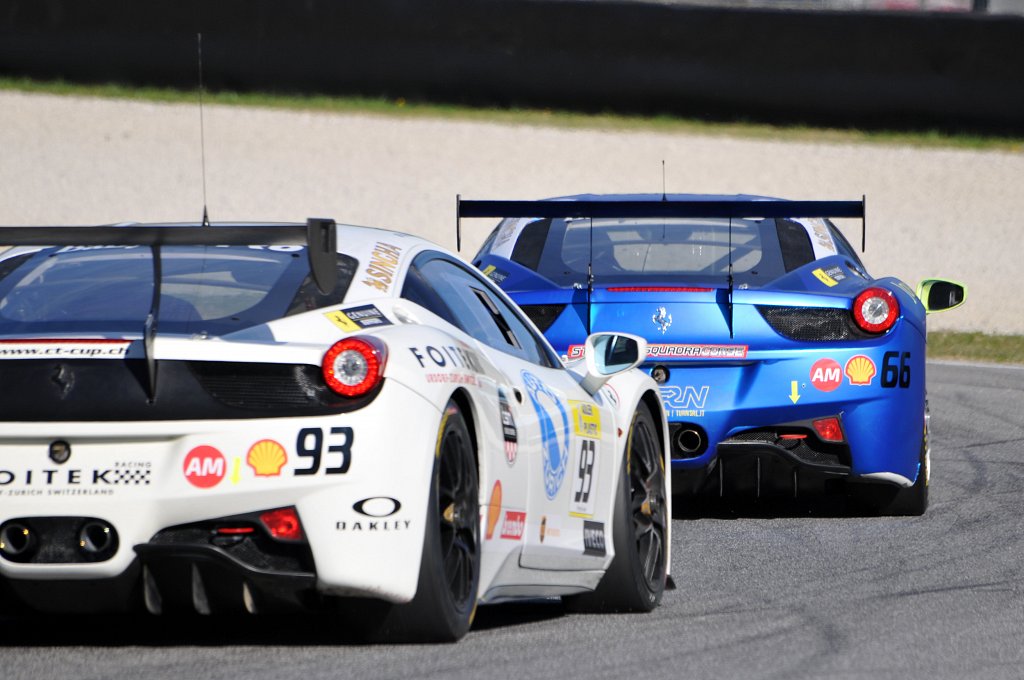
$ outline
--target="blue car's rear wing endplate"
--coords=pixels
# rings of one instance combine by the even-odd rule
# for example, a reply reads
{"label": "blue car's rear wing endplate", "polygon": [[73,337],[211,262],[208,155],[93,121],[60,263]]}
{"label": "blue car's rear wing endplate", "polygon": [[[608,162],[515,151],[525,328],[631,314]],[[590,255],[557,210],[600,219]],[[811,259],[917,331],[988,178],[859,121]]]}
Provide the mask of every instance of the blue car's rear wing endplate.
{"label": "blue car's rear wing endplate", "polygon": [[617,200],[599,201],[577,200],[511,201],[491,200],[463,200],[457,195],[457,247],[461,250],[461,218],[498,218],[521,217],[548,218],[776,218],[784,217],[857,218],[862,219],[862,251],[866,244],[865,228],[866,200],[863,196],[860,201],[796,201],[774,200]]}
{"label": "blue car's rear wing endplate", "polygon": [[337,285],[337,241],[335,220],[323,218],[309,218],[305,224],[237,225],[140,225],[0,227],[0,245],[21,246],[149,246],[153,253],[154,287],[151,307],[144,324],[143,337],[148,376],[149,401],[155,400],[157,368],[153,353],[153,344],[156,333],[162,280],[161,246],[206,246],[301,245],[306,246],[310,269],[314,281],[321,293],[328,294]]}

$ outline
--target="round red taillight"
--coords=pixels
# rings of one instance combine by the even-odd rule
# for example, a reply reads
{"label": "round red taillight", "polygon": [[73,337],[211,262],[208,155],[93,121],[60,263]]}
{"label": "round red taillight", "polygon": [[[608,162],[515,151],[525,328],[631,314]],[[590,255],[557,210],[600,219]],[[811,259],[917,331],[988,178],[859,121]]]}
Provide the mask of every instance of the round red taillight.
{"label": "round red taillight", "polygon": [[883,333],[892,327],[899,315],[899,304],[893,293],[883,288],[873,287],[865,290],[856,297],[853,304],[853,316],[858,327],[869,333]]}
{"label": "round red taillight", "polygon": [[387,355],[385,344],[373,337],[350,337],[335,343],[324,355],[322,366],[323,376],[328,387],[339,395],[350,397],[357,397],[365,394],[377,386],[382,378]]}

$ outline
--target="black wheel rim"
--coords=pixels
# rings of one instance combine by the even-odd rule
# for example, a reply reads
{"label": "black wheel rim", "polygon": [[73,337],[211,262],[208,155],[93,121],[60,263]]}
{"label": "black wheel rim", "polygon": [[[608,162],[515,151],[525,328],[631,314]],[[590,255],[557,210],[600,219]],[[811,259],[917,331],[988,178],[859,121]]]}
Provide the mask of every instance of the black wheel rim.
{"label": "black wheel rim", "polygon": [[479,513],[472,450],[464,432],[458,428],[446,427],[440,447],[438,500],[441,552],[443,559],[445,579],[456,606],[463,607],[471,600],[476,574],[478,549]]}
{"label": "black wheel rim", "polygon": [[634,424],[630,453],[629,469],[631,514],[638,556],[644,581],[650,592],[656,592],[663,586],[665,575],[665,538],[668,519],[666,515],[665,473],[654,435],[645,421],[639,420]]}

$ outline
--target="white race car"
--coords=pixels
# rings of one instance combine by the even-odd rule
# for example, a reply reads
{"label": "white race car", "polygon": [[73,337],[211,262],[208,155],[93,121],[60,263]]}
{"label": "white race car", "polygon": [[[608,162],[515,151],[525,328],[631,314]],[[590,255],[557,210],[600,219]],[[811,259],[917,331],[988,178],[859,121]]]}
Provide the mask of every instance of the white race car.
{"label": "white race car", "polygon": [[134,225],[100,227],[9,227],[0,229],[0,242],[17,246],[0,255],[0,609],[23,607],[40,611],[264,612],[293,608],[358,611],[359,632],[373,639],[454,640],[467,633],[477,604],[527,597],[566,596],[571,606],[600,611],[649,610],[658,605],[668,576],[671,514],[665,422],[657,385],[635,367],[647,356],[642,338],[605,332],[588,337],[585,359],[564,367],[548,343],[506,295],[473,268],[428,241],[402,233],[309,220],[306,224]]}

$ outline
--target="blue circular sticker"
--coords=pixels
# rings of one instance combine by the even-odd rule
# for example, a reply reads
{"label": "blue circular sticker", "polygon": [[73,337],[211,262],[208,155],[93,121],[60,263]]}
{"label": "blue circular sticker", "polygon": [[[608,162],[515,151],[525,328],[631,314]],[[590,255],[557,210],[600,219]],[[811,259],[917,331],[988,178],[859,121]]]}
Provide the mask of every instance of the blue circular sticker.
{"label": "blue circular sticker", "polygon": [[545,489],[547,497],[553,500],[559,491],[565,476],[569,450],[569,420],[566,410],[556,394],[537,377],[523,370],[522,376],[531,401],[538,418],[544,455],[542,457]]}

